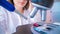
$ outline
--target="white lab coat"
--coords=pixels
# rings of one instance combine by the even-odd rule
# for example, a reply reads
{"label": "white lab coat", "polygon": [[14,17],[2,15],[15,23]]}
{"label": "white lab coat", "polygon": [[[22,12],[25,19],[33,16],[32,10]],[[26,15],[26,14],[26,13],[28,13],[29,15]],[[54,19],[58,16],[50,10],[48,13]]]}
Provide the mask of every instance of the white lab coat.
{"label": "white lab coat", "polygon": [[20,17],[15,13],[14,12],[10,12],[4,8],[0,6],[0,23],[1,25],[0,26],[4,26],[0,28],[4,28],[3,31],[4,29],[5,33],[10,33],[10,34],[16,31],[16,27],[19,25],[22,25],[20,24],[21,22]]}

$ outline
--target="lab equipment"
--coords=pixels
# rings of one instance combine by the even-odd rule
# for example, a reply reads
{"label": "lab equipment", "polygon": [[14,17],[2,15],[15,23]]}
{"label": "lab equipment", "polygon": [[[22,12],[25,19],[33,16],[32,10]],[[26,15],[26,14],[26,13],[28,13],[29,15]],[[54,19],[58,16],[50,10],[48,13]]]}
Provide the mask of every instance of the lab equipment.
{"label": "lab equipment", "polygon": [[[55,23],[49,24],[48,24],[47,28],[43,29],[45,28],[43,26],[35,27],[31,27],[31,30],[33,34],[56,34],[60,34],[60,23],[58,23],[56,22],[57,23],[53,22]],[[44,33],[42,33],[42,32],[43,32]]]}
{"label": "lab equipment", "polygon": [[[41,20],[44,21],[46,20],[46,10],[50,10],[53,4],[54,0],[32,0],[32,4],[34,7],[30,15],[31,18],[33,18],[36,14],[38,10],[41,10],[41,13],[40,14],[41,14]],[[35,32],[39,32],[37,34],[39,33],[39,34],[57,34],[58,33],[59,34],[60,30],[58,28],[60,28],[60,26],[58,26],[56,24],[50,24],[49,26],[48,24],[43,24],[42,26],[38,26],[38,27],[36,27],[34,26],[32,27],[32,32],[34,32],[36,34]],[[57,29],[59,30],[57,33]],[[56,33],[53,33],[53,32],[56,32]],[[43,32],[43,33],[40,33]],[[35,30],[33,31],[33,30]],[[34,31],[36,31],[34,32]],[[38,25],[38,24],[37,24]],[[53,31],[52,30],[53,30]]]}
{"label": "lab equipment", "polygon": [[41,14],[40,12],[42,18],[40,19],[43,21],[47,20],[46,19],[46,10],[48,10],[52,7],[53,3],[53,0],[32,0],[32,2],[31,0],[32,4],[34,7],[31,13],[30,12],[30,17],[33,18],[36,14],[38,11],[39,10],[41,10]]}

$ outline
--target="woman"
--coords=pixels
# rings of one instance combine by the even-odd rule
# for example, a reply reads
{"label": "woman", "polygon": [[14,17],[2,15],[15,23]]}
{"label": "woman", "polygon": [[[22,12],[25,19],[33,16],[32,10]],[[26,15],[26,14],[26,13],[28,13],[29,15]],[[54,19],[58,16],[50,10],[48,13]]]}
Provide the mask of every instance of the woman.
{"label": "woman", "polygon": [[[20,13],[24,15],[26,14],[26,16],[29,14],[27,12],[28,12],[28,8],[29,8],[29,0],[9,0],[9,2],[11,2],[15,7],[17,11],[14,11],[14,12],[10,12],[4,8],[0,6],[0,29],[2,29],[2,31],[1,34],[3,34],[5,32],[5,34],[11,34],[14,33],[16,31],[16,27],[20,25],[25,25],[25,24],[28,24],[28,22],[18,14],[16,13]],[[26,13],[25,12],[26,12]],[[26,13],[27,13],[27,14]],[[24,22],[24,23],[23,23]],[[2,27],[3,26],[3,27]]]}
{"label": "woman", "polygon": [[[30,12],[32,11],[32,8],[35,6],[32,6],[31,2],[29,0],[9,0],[10,3],[14,5],[17,11],[14,11],[14,12],[10,12],[5,9],[3,7],[1,7],[1,12],[0,13],[1,13],[1,17],[2,17],[0,20],[0,22],[1,24],[5,24],[0,26],[5,26],[0,28],[4,28],[4,30],[3,31],[5,31],[5,33],[9,34],[14,33],[16,31],[16,27],[22,25],[30,24],[31,22],[30,21],[32,21],[33,23],[36,23],[36,22],[41,22],[40,9],[34,18],[29,18],[28,21],[26,20],[23,17],[20,16],[19,13],[23,14],[24,16],[26,16],[26,17],[29,16]],[[50,10],[47,11],[47,19],[46,20],[47,23],[50,23],[51,21],[50,21],[51,16],[50,15],[51,15]],[[2,18],[4,18],[2,19]],[[48,15],[49,15],[49,16]]]}

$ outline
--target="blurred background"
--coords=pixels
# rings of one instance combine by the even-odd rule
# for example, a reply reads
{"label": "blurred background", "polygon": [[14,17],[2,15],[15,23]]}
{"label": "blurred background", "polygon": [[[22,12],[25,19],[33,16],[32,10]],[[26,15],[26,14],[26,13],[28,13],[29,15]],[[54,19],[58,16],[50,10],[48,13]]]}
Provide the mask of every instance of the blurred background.
{"label": "blurred background", "polygon": [[51,10],[52,10],[53,21],[56,22],[60,22],[60,0],[53,0],[55,1],[53,6]]}

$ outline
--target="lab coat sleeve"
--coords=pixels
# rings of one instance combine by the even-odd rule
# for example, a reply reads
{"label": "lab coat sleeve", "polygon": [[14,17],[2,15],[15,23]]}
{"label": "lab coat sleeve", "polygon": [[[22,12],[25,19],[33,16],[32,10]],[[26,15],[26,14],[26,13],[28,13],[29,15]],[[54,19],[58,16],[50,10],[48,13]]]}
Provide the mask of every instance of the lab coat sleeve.
{"label": "lab coat sleeve", "polygon": [[6,11],[2,9],[0,5],[0,34],[11,34],[8,32],[8,28],[6,27],[8,27],[7,18],[5,17],[7,17],[4,11]]}

